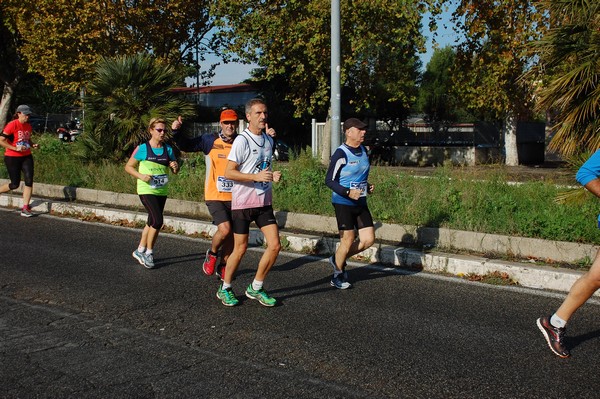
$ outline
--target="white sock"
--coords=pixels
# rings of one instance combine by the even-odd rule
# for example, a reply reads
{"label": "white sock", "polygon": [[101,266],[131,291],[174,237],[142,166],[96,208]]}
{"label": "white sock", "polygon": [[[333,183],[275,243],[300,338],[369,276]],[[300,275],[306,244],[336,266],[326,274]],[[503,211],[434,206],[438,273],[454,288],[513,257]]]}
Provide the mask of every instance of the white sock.
{"label": "white sock", "polygon": [[550,324],[558,328],[564,328],[567,322],[556,315],[556,314],[557,313],[553,314],[550,320]]}
{"label": "white sock", "polygon": [[140,246],[138,246],[138,252],[140,253],[144,253],[146,251],[146,247]]}
{"label": "white sock", "polygon": [[252,288],[257,291],[261,289],[262,289],[263,285],[263,281],[259,281],[255,279],[254,279],[252,283]]}
{"label": "white sock", "polygon": [[153,250],[151,249],[147,249],[146,251],[146,255],[151,255],[153,254]]}
{"label": "white sock", "polygon": [[227,283],[223,282],[222,285],[222,289],[225,290],[231,288],[231,283]]}

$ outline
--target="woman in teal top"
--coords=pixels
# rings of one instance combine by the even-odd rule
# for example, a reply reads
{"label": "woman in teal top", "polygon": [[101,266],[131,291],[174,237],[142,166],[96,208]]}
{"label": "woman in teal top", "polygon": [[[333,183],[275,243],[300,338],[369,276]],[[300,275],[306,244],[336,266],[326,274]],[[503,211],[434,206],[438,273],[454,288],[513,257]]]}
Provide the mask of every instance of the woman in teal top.
{"label": "woman in teal top", "polygon": [[168,174],[169,168],[175,175],[178,171],[178,165],[172,147],[164,142],[166,122],[162,119],[154,118],[150,120],[148,129],[151,136],[150,140],[136,147],[125,167],[125,171],[137,179],[137,192],[142,203],[148,212],[148,217],[146,225],[143,230],[139,245],[132,255],[139,263],[147,268],[154,268],[153,248],[163,223],[163,213],[168,193]]}

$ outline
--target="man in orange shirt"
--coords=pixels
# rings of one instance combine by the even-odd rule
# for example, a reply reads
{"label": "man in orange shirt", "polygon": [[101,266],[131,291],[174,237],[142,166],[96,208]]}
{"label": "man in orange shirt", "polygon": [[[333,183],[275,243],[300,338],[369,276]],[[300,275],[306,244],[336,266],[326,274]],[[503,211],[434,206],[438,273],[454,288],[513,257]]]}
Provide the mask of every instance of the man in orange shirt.
{"label": "man in orange shirt", "polygon": [[[233,181],[225,178],[225,168],[228,162],[227,158],[231,150],[232,144],[237,135],[238,117],[237,113],[231,109],[224,109],[220,115],[221,132],[212,134],[205,134],[197,138],[189,139],[178,133],[182,125],[181,117],[172,123],[173,135],[176,143],[180,150],[187,152],[195,152],[202,151],[205,155],[206,172],[205,179],[205,201],[217,230],[212,239],[211,248],[207,251],[202,268],[205,275],[212,275],[216,269],[218,278],[223,278],[226,262],[233,249],[233,236],[231,230],[231,206]],[[217,267],[217,258],[219,249],[221,249],[221,259]],[[267,132],[270,136],[275,136],[275,131],[271,128]]]}

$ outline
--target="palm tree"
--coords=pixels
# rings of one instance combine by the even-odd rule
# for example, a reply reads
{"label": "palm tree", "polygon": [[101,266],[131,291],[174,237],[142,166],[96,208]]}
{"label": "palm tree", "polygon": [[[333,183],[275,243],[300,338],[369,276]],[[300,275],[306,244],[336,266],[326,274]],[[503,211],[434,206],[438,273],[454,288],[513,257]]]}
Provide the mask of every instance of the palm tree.
{"label": "palm tree", "polygon": [[550,28],[541,40],[535,43],[533,49],[539,56],[540,64],[534,73],[540,73],[543,87],[539,90],[537,108],[544,111],[550,110],[553,121],[554,136],[548,147],[567,157],[586,151],[594,151],[600,147],[600,5],[599,1],[577,0],[543,0],[542,5],[550,10]]}
{"label": "palm tree", "polygon": [[172,121],[179,115],[186,117],[194,115],[194,105],[169,91],[184,80],[174,67],[165,64],[148,54],[137,55],[101,60],[96,67],[95,77],[89,86],[85,104],[86,115],[85,126],[86,133],[79,141],[79,154],[88,160],[97,159],[122,159],[128,155],[135,146],[147,139],[147,124],[152,117],[161,117]]}

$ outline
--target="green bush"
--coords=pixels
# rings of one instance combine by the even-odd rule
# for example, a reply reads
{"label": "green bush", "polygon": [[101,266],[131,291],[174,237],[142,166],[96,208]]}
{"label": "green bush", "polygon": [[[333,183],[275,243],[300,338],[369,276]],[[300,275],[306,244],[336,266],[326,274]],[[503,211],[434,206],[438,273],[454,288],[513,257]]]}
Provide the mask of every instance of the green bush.
{"label": "green bush", "polygon": [[274,196],[277,209],[292,212],[298,212],[312,214],[316,214],[333,215],[333,209],[330,203],[331,192],[324,184],[325,180],[326,168],[317,160],[312,157],[307,151],[302,151],[297,158],[292,159],[288,164],[276,164],[273,170],[282,170],[282,180],[278,183],[274,183]]}
{"label": "green bush", "polygon": [[[369,198],[369,206],[376,221],[425,227],[440,227],[462,230],[584,243],[600,244],[597,228],[597,200],[591,195],[586,195],[581,203],[562,204],[555,201],[562,189],[550,183],[536,182],[513,185],[504,175],[492,171],[483,178],[479,175],[473,175],[468,167],[442,167],[432,177],[424,178],[396,172],[393,168],[373,166],[370,180],[375,186],[375,191]],[[33,139],[41,144],[41,149],[34,151],[36,176],[34,181],[60,185],[93,188],[109,191],[135,193],[135,180],[124,171],[124,162],[116,163],[105,160],[86,164],[72,156],[72,146],[46,134]],[[274,209],[292,212],[332,216],[331,192],[324,184],[326,168],[305,151],[287,163],[275,163],[275,170],[283,170],[282,182],[274,184]],[[171,177],[170,198],[202,202],[205,171],[204,156],[200,153],[183,155],[180,174]],[[6,169],[1,166],[0,176],[7,178]]]}

